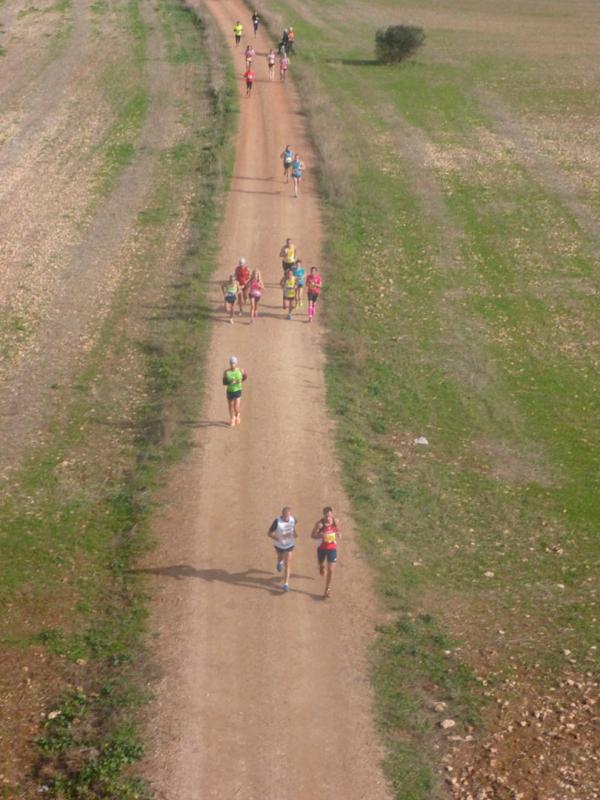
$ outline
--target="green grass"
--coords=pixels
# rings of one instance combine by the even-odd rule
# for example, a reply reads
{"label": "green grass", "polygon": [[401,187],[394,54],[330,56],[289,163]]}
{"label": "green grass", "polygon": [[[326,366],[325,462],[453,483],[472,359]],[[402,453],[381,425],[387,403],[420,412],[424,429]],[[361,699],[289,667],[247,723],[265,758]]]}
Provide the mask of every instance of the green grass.
{"label": "green grass", "polygon": [[[493,91],[509,114],[534,113],[534,130],[547,142],[547,121],[584,108],[598,119],[581,64],[564,74],[561,56],[540,61],[507,35],[489,36],[460,26],[472,13],[471,4],[435,2],[410,7],[456,12],[456,26],[426,27],[427,43],[410,64],[386,67],[372,63],[374,29],[387,7],[392,22],[421,23],[405,14],[406,3],[285,3],[277,1],[268,5],[297,30],[301,55],[293,62],[318,151],[335,162],[315,164],[326,200],[325,306],[328,328],[327,399],[337,423],[338,448],[361,544],[376,566],[382,600],[396,621],[381,627],[373,655],[373,679],[379,701],[379,720],[388,751],[385,770],[398,799],[427,800],[442,795],[440,757],[448,749],[431,706],[444,701],[460,735],[471,729],[483,737],[489,718],[485,703],[501,695],[502,680],[518,662],[524,684],[543,693],[568,666],[563,650],[569,650],[580,669],[593,668],[596,618],[599,434],[593,423],[600,411],[597,375],[596,245],[583,230],[572,208],[554,190],[536,161],[518,159],[519,144],[500,134],[492,108],[479,102],[480,90]],[[331,192],[336,169],[352,176],[345,192]],[[515,27],[529,12],[526,3],[506,17]],[[506,13],[485,3],[477,13]],[[430,440],[426,448],[414,444],[421,434]],[[330,126],[321,126],[322,109],[327,109]],[[354,123],[338,129],[339,118]],[[586,174],[583,161],[573,167]]]}
{"label": "green grass", "polygon": [[[2,621],[1,640],[5,653],[38,651],[43,646],[65,691],[50,701],[37,743],[39,756],[34,772],[35,785],[48,787],[47,796],[61,798],[115,797],[124,800],[148,798],[148,789],[130,770],[143,753],[136,731],[137,708],[146,701],[151,671],[142,643],[146,614],[146,598],[140,578],[130,571],[139,556],[150,545],[147,521],[152,508],[153,491],[167,467],[183,453],[189,442],[189,429],[175,421],[194,415],[202,387],[202,363],[206,348],[208,314],[204,295],[206,278],[214,268],[215,248],[205,243],[215,239],[222,192],[231,159],[229,143],[234,105],[231,78],[217,97],[209,87],[212,70],[220,66],[198,57],[188,78],[192,89],[185,110],[187,135],[159,155],[154,192],[139,220],[137,261],[120,286],[94,346],[72,386],[55,387],[64,409],[53,425],[48,443],[32,452],[18,474],[2,487],[5,501],[0,512],[0,553],[4,566],[0,603],[11,611]],[[188,186],[195,186],[189,240],[163,295],[148,277],[163,256],[173,210]],[[203,25],[189,12],[173,38],[187,48],[202,49]],[[144,302],[157,308],[149,323]],[[130,21],[137,19],[129,4]]]}

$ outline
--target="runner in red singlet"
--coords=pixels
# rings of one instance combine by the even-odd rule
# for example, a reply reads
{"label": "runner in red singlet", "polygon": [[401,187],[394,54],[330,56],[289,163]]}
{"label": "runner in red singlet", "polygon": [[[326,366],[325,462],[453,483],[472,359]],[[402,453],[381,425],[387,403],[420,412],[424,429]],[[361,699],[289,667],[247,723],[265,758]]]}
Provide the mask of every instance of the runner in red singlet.
{"label": "runner in red singlet", "polygon": [[319,297],[322,287],[322,279],[318,271],[317,267],[312,267],[306,282],[307,287],[308,305],[308,322],[312,322],[315,311],[315,305]]}
{"label": "runner in red singlet", "polygon": [[[317,555],[319,566],[319,571],[321,575],[326,575],[326,581],[324,594],[324,598],[329,598],[331,595],[331,585],[334,568],[337,560],[337,544],[340,537],[337,520],[334,517],[332,508],[328,506],[323,509],[323,517],[316,522],[311,533],[311,537],[320,541],[317,551]],[[328,564],[325,569],[325,562]]]}

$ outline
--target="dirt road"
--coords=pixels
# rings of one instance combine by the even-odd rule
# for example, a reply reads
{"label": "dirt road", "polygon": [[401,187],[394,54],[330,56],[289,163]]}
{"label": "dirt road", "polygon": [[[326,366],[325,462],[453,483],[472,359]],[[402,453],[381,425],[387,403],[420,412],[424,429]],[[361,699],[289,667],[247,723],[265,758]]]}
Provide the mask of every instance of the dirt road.
{"label": "dirt road", "polygon": [[[271,43],[261,31],[256,40],[258,81],[252,99],[242,97],[235,169],[222,230],[221,274],[224,278],[242,256],[262,270],[267,283],[260,317],[252,326],[247,315],[228,325],[220,309],[220,293],[216,281],[209,296],[215,309],[203,419],[197,421],[192,453],[173,473],[163,493],[164,510],[155,525],[160,544],[146,568],[158,588],[153,621],[164,674],[150,716],[147,773],[160,795],[171,800],[219,798],[302,800],[333,798],[380,800],[389,796],[379,765],[381,756],[374,731],[365,655],[375,618],[368,571],[354,545],[348,509],[336,469],[331,428],[325,409],[322,343],[319,319],[309,327],[304,309],[287,322],[281,307],[279,248],[290,235],[306,265],[319,264],[321,229],[317,197],[310,176],[313,160],[293,86],[268,82],[265,54]],[[344,539],[332,598],[324,602],[310,530],[325,504],[332,504],[342,521]],[[299,521],[300,538],[295,553],[290,594],[278,590],[274,552],[265,532],[284,504],[290,504]],[[243,48],[251,35],[250,14],[242,2],[209,0],[207,4],[225,33],[239,74],[243,71]],[[221,375],[232,353],[249,374],[242,401],[242,425],[229,430]],[[278,155],[288,143],[303,155],[309,173],[298,200],[283,181]],[[246,27],[241,46],[235,49],[231,29],[238,17]]]}

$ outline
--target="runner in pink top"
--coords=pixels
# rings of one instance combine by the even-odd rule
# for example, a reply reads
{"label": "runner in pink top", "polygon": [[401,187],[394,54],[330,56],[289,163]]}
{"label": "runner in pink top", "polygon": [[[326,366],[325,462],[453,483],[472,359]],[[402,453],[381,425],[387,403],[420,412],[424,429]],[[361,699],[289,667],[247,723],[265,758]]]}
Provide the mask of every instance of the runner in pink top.
{"label": "runner in pink top", "polygon": [[308,322],[312,322],[315,311],[315,305],[319,297],[322,287],[322,279],[318,271],[317,267],[312,267],[306,282],[307,287],[308,305]]}
{"label": "runner in pink top", "polygon": [[261,298],[264,287],[260,271],[256,269],[253,270],[248,284],[251,312],[251,322],[257,318],[257,312],[258,304]]}
{"label": "runner in pink top", "polygon": [[280,81],[285,82],[286,80],[287,71],[289,66],[289,59],[285,53],[280,56],[279,66],[280,72]]}

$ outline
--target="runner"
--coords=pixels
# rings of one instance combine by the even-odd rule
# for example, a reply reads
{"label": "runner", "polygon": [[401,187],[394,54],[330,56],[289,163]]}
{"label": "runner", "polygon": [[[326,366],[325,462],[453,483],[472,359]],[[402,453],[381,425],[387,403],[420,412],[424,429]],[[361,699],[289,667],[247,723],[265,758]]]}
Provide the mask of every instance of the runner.
{"label": "runner", "polygon": [[322,287],[322,279],[318,272],[317,267],[312,267],[309,275],[307,279],[308,311],[308,322],[312,322],[315,311],[315,305],[319,297]]}
{"label": "runner", "polygon": [[252,272],[249,282],[249,292],[251,312],[251,321],[257,318],[257,310],[264,286],[260,271],[256,269],[252,271]]}
{"label": "runner", "polygon": [[252,21],[254,32],[254,36],[256,37],[260,21],[260,17],[256,9],[253,13],[252,17]]}
{"label": "runner", "polygon": [[248,296],[248,284],[250,277],[250,271],[246,263],[246,259],[241,257],[235,271],[235,277],[239,287],[238,296],[239,315],[241,316],[243,312],[243,305],[247,302]]}
{"label": "runner", "polygon": [[233,28],[236,47],[240,44],[242,33],[243,35],[243,26],[238,19]]}
{"label": "runner", "polygon": [[286,53],[280,55],[279,65],[280,77],[280,82],[286,82],[287,71],[289,67],[289,59]]}
{"label": "runner", "polygon": [[282,510],[281,515],[274,520],[270,527],[267,535],[274,540],[277,557],[276,568],[278,572],[284,572],[283,583],[281,587],[284,592],[289,592],[289,582],[293,549],[294,549],[298,535],[296,528],[297,521],[292,515],[290,506],[285,506]]}
{"label": "runner", "polygon": [[225,280],[221,285],[224,297],[224,307],[225,313],[229,312],[230,322],[232,325],[234,321],[233,316],[235,303],[240,293],[240,287],[236,279],[235,274],[231,274],[226,282]]}
{"label": "runner", "polygon": [[245,50],[244,54],[246,65],[246,69],[249,70],[251,69],[252,61],[256,53],[252,45],[248,44]]}
{"label": "runner", "polygon": [[293,183],[294,185],[294,195],[297,199],[298,196],[300,183],[302,179],[303,171],[305,167],[304,163],[301,159],[300,155],[296,153],[292,162],[291,166]]}
{"label": "runner", "polygon": [[281,153],[280,158],[282,158],[283,164],[283,172],[285,180],[287,184],[289,180],[289,173],[292,163],[294,159],[294,154],[289,145],[286,145],[285,150]]}
{"label": "runner", "polygon": [[243,77],[245,78],[246,88],[246,96],[250,97],[251,95],[253,84],[255,77],[255,73],[249,68],[244,72]]}
{"label": "runner", "polygon": [[295,266],[296,258],[296,248],[291,239],[287,237],[285,244],[281,249],[279,255],[282,260],[282,267],[284,274]]}
{"label": "runner", "polygon": [[286,49],[288,54],[295,54],[294,46],[295,44],[295,33],[292,27],[290,27],[288,33],[288,41]]}
{"label": "runner", "polygon": [[292,313],[296,304],[297,280],[293,273],[293,269],[289,268],[280,283],[283,291],[283,308],[288,311],[287,317],[288,321],[292,319]]}
{"label": "runner", "polygon": [[[340,535],[337,521],[334,516],[332,508],[328,506],[323,509],[323,517],[316,522],[311,533],[312,539],[319,539],[320,543],[317,550],[317,556],[320,575],[326,575],[324,598],[329,598],[331,595],[331,585],[334,568],[337,560],[337,542]],[[325,560],[327,563],[327,568],[325,568]]]}
{"label": "runner", "polygon": [[274,70],[276,60],[276,56],[275,52],[272,48],[267,55],[268,73],[269,80],[273,81],[275,77],[275,68]]}
{"label": "runner", "polygon": [[305,283],[305,272],[300,259],[297,259],[293,270],[293,274],[297,281],[296,298],[297,303],[300,308],[303,306],[303,290]]}
{"label": "runner", "polygon": [[230,419],[230,427],[241,424],[240,406],[242,391],[242,384],[248,377],[246,371],[238,367],[238,360],[235,356],[231,356],[229,360],[229,369],[224,370],[223,379],[223,383],[226,387],[226,395]]}

